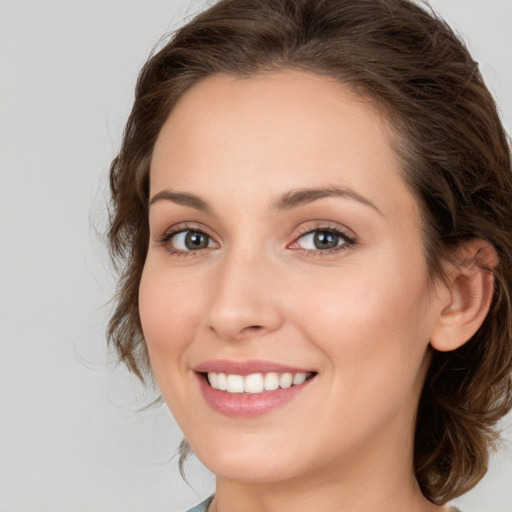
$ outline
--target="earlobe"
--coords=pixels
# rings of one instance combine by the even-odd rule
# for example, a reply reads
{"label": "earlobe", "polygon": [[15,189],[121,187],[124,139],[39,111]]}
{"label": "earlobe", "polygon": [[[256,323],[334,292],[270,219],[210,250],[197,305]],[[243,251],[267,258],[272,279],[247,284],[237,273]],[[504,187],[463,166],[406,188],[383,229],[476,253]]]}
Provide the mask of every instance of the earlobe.
{"label": "earlobe", "polygon": [[442,286],[446,287],[444,296],[446,300],[442,305],[437,323],[432,333],[430,342],[433,348],[439,351],[450,351],[458,348],[468,341],[476,332],[483,322],[489,310],[494,294],[494,277],[492,271],[498,263],[499,259],[495,248],[486,241],[479,239],[472,239],[464,244],[457,252],[448,271],[448,278]]}

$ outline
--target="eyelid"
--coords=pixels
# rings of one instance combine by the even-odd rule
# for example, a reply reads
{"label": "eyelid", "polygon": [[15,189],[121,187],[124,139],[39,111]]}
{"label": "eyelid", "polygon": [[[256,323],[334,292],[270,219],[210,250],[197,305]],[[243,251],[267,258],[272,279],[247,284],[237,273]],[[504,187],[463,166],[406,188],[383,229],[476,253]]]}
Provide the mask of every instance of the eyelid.
{"label": "eyelid", "polygon": [[165,231],[158,237],[159,241],[163,241],[168,240],[173,236],[181,232],[188,231],[194,231],[201,232],[209,236],[210,238],[215,239],[215,236],[213,236],[208,228],[199,223],[194,222],[184,221],[173,225],[165,229]]}
{"label": "eyelid", "polygon": [[[221,245],[216,241],[215,237],[210,234],[210,230],[203,226],[194,222],[181,222],[166,229],[164,233],[158,238],[158,245],[164,246],[170,254],[186,257],[197,255],[202,252],[208,249],[213,249]],[[175,248],[170,245],[170,241],[177,235],[188,231],[201,233],[207,236],[210,242],[214,243],[215,247],[208,246],[203,248],[186,250]]]}
{"label": "eyelid", "polygon": [[310,233],[320,231],[329,231],[337,233],[354,242],[357,240],[357,235],[351,230],[345,226],[339,223],[333,221],[317,220],[318,221],[307,222],[302,224],[300,228],[298,228],[298,234],[295,238],[295,240]]}
{"label": "eyelid", "polygon": [[[323,221],[314,221],[310,223],[305,223],[298,229],[298,233],[287,247],[290,249],[313,255],[327,255],[336,252],[340,252],[354,246],[358,243],[356,235],[350,230],[344,226],[335,222]],[[196,255],[208,249],[212,249],[220,247],[220,243],[216,240],[216,236],[211,234],[210,230],[200,223],[184,221],[167,228],[164,232],[157,240],[158,245],[165,246],[170,253],[176,255],[180,255],[184,257]],[[213,241],[214,247],[209,246],[202,248],[185,250],[172,247],[169,243],[175,235],[189,231],[193,231],[205,234],[209,239],[209,243]],[[313,233],[322,231],[334,233],[344,242],[332,248],[314,249],[309,249],[301,247],[297,244],[299,240]]]}
{"label": "eyelid", "polygon": [[[332,254],[334,252],[338,252],[349,249],[357,244],[357,236],[350,230],[341,224],[322,221],[322,223],[315,223],[301,227],[298,234],[293,241],[288,247],[294,250],[300,251],[307,254],[324,255]],[[341,238],[345,242],[332,248],[326,249],[307,249],[299,246],[294,248],[291,246],[298,244],[299,240],[316,232],[328,232],[333,233]]]}

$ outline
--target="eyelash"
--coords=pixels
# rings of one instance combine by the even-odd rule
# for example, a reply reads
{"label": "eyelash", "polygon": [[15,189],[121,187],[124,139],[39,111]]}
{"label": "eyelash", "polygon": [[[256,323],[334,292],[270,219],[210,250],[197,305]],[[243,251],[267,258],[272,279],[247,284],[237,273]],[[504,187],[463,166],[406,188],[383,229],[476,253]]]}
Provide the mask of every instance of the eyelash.
{"label": "eyelash", "polygon": [[173,237],[181,233],[191,232],[198,233],[205,235],[211,242],[212,238],[203,230],[196,226],[187,224],[183,224],[169,231],[165,232],[159,241],[159,244],[164,245],[169,253],[180,257],[189,257],[197,255],[197,254],[205,249],[190,250],[186,251],[179,249],[174,248],[170,243]]}
{"label": "eyelash", "polygon": [[333,234],[339,238],[342,243],[341,244],[329,249],[305,249],[301,248],[293,249],[299,251],[308,256],[326,256],[335,253],[344,251],[356,245],[356,241],[354,237],[348,234],[342,227],[335,225],[323,225],[315,227],[312,229],[304,229],[299,231],[299,236],[290,245],[297,244],[298,241],[313,233],[328,233]]}
{"label": "eyelash", "polygon": [[[295,245],[300,240],[313,233],[331,233],[341,239],[341,244],[329,249],[306,249],[298,247],[291,250],[299,251],[308,256],[326,256],[337,252],[341,252],[352,247],[357,243],[354,237],[350,235],[343,229],[339,226],[331,225],[323,225],[314,228],[301,230],[296,238],[288,247]],[[195,256],[209,247],[193,250],[184,250],[173,248],[170,242],[173,238],[180,233],[193,232],[202,234],[208,237],[209,241],[214,240],[203,230],[196,226],[185,224],[165,233],[159,241],[159,244],[164,245],[169,253],[181,257],[190,257]]]}

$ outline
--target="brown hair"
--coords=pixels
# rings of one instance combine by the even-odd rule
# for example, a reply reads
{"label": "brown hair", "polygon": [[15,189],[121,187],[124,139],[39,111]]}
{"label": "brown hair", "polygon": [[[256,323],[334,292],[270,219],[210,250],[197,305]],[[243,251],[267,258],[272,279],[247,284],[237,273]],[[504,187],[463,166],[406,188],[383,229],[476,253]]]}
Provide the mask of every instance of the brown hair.
{"label": "brown hair", "polygon": [[495,294],[490,312],[478,332],[464,346],[452,352],[434,352],[420,401],[415,436],[414,461],[417,479],[426,498],[440,504],[467,491],[477,483],[487,470],[489,450],[496,438],[494,425],[512,407],[512,179],[510,149],[493,100],[469,52],[442,20],[407,0],[221,0],[176,32],[168,44],[150,58],[139,75],[134,103],[120,153],[112,163],[110,177],[112,200],[109,237],[112,254],[120,272],[115,311],[108,328],[108,338],[118,351],[119,359],[140,378],[152,376],[138,312],[138,289],[148,244],[149,167],[156,138],[177,100],[200,79],[218,72],[241,76],[288,68],[305,70],[333,77],[379,105],[397,136],[396,150],[403,160],[404,176],[423,210],[426,258],[432,275],[439,275],[442,261],[463,242],[476,237],[486,240],[496,248],[501,262],[494,268]]}

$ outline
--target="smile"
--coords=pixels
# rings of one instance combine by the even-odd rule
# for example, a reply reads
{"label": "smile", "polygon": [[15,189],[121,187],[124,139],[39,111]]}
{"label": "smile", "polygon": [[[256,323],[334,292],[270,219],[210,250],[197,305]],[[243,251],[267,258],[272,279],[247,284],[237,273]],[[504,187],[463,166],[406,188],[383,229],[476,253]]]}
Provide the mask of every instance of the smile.
{"label": "smile", "polygon": [[207,377],[208,382],[212,388],[218,390],[233,394],[238,393],[257,394],[265,392],[274,391],[278,389],[285,389],[302,384],[304,382],[313,375],[311,372],[285,373],[270,372],[266,373],[255,373],[244,376],[243,375],[208,372]]}
{"label": "smile", "polygon": [[265,361],[235,361],[217,360],[202,363],[193,369],[202,395],[207,405],[217,412],[225,416],[238,417],[249,417],[260,416],[270,412],[294,400],[297,395],[304,393],[316,379],[318,372],[302,368],[298,368]]}

